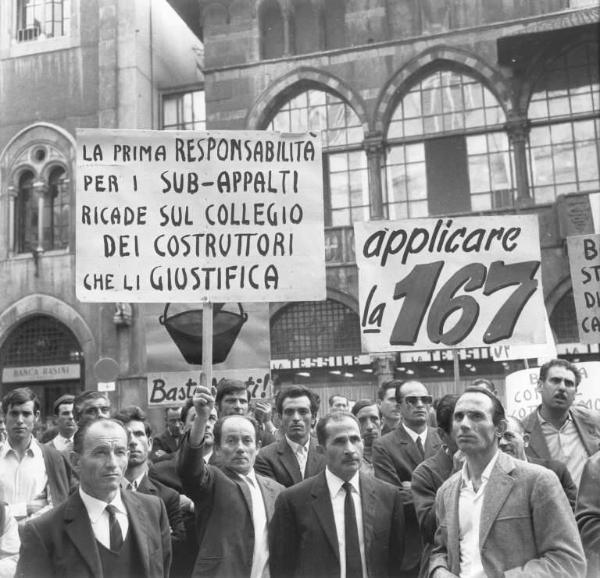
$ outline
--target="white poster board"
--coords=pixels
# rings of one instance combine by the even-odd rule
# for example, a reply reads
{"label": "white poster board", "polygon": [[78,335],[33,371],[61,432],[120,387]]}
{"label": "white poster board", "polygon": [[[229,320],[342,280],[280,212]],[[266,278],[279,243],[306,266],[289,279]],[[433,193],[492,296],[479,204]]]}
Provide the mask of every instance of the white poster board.
{"label": "white poster board", "polygon": [[286,134],[257,131],[212,131],[208,132],[81,129],[77,130],[76,255],[76,295],[83,302],[264,302],[298,300],[321,300],[326,298],[321,142],[316,133]]}
{"label": "white poster board", "polygon": [[356,255],[359,272],[359,291],[363,348],[367,352],[473,347],[507,344],[546,344],[544,323],[545,313],[541,280],[539,233],[537,215],[498,216],[378,221],[355,223]]}
{"label": "white poster board", "polygon": [[581,343],[600,343],[600,234],[592,234],[588,235],[574,236],[567,238],[569,260],[573,292],[575,303],[579,336]]}
{"label": "white poster board", "polygon": [[[506,376],[505,384],[506,398],[506,414],[522,419],[538,407],[541,403],[541,397],[537,389],[539,374],[539,367],[526,369],[514,372]],[[600,362],[584,362],[573,364],[580,370],[582,379],[577,389],[575,404],[579,404],[596,411],[600,411],[600,390],[597,385],[600,381]]]}

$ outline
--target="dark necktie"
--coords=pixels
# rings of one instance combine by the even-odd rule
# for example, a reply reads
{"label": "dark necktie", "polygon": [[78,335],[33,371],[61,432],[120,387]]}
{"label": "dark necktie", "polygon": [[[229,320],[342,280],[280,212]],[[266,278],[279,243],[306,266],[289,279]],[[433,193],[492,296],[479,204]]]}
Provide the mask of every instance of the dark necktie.
{"label": "dark necktie", "polygon": [[344,509],[345,552],[346,560],[346,578],[362,578],[362,569],[359,538],[354,503],[352,496],[352,485],[348,482],[344,482],[342,486],[346,493]]}
{"label": "dark necktie", "polygon": [[423,460],[425,456],[424,449],[420,435],[418,438],[417,436],[416,445],[418,450],[421,458],[421,460]]}
{"label": "dark necktie", "polygon": [[106,507],[109,517],[110,549],[115,552],[119,552],[123,544],[123,538],[121,528],[116,516],[116,510],[115,506],[109,504]]}

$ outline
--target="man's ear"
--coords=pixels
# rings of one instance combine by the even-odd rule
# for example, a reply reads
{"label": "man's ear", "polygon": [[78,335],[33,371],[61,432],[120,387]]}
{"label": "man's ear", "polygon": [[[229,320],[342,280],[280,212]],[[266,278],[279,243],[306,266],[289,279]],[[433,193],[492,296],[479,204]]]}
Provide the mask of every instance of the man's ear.
{"label": "man's ear", "polygon": [[40,412],[38,409],[34,414],[34,422],[38,423],[40,416]]}
{"label": "man's ear", "polygon": [[316,446],[316,450],[318,454],[324,455],[325,453],[325,448],[319,444]]}
{"label": "man's ear", "polygon": [[530,438],[530,434],[528,433],[524,433],[523,436],[524,447],[526,448],[529,446]]}
{"label": "man's ear", "polygon": [[80,468],[80,457],[78,453],[72,450],[69,454],[69,460],[72,467],[74,471],[78,474],[79,474]]}
{"label": "man's ear", "polygon": [[151,452],[153,445],[153,437],[148,437],[148,451]]}
{"label": "man's ear", "polygon": [[499,438],[503,436],[507,429],[508,425],[507,421],[505,420],[500,420],[496,427],[497,429],[497,435]]}

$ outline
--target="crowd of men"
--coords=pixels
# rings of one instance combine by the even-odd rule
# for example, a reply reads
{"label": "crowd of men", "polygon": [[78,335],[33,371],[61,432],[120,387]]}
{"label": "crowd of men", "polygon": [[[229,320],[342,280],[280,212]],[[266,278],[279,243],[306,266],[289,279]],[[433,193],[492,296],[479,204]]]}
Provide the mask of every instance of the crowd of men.
{"label": "crowd of men", "polygon": [[112,408],[108,396],[95,390],[58,398],[54,403],[55,427],[49,440],[35,434],[40,418],[39,400],[27,386],[11,390],[3,398],[0,419],[0,578],[94,577],[349,578],[600,577],[600,415],[575,403],[580,374],[574,364],[554,359],[540,369],[538,388],[541,405],[522,421],[507,415],[492,383],[480,379],[460,393],[447,394],[434,402],[425,384],[417,380],[385,382],[374,399],[352,402],[344,395],[332,395],[319,420],[320,399],[313,389],[299,385],[286,386],[277,393],[273,406],[265,400],[251,400],[243,381],[221,380],[216,389],[200,386],[184,406],[165,409],[165,431],[154,437],[146,414],[137,406]]}

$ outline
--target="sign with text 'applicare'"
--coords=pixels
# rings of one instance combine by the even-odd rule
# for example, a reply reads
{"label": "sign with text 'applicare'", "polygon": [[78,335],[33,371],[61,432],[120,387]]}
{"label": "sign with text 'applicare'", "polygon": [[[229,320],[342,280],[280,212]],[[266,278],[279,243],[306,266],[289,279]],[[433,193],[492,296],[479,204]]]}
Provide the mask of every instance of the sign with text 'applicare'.
{"label": "sign with text 'applicare'", "polygon": [[316,133],[286,134],[257,131],[161,131],[81,129],[77,131],[76,258],[76,297],[85,302],[260,302],[326,299],[321,142]]}
{"label": "sign with text 'applicare'", "polygon": [[537,215],[463,217],[355,223],[356,258],[359,270],[359,293],[363,349],[370,352],[476,347],[500,344],[542,344],[546,342],[544,324],[545,314],[541,281],[539,237]]}

